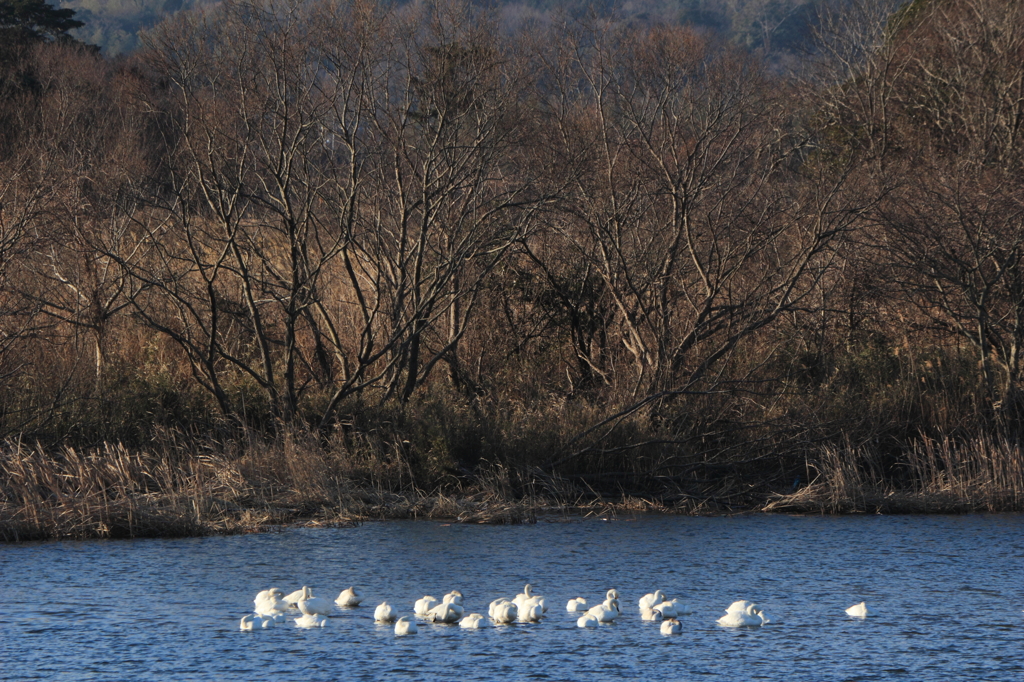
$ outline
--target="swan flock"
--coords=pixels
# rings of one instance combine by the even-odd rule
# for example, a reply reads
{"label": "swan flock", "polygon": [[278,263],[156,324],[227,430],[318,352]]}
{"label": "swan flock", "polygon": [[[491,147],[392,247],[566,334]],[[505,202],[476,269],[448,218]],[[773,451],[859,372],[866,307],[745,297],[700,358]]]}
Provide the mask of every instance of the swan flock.
{"label": "swan flock", "polygon": [[[541,623],[548,610],[545,597],[535,593],[533,584],[526,584],[522,592],[511,599],[500,597],[489,603],[486,617],[479,613],[467,613],[463,603],[463,593],[454,589],[440,599],[427,595],[411,604],[412,615],[400,615],[398,609],[385,601],[376,606],[373,615],[374,622],[380,625],[394,625],[395,635],[410,635],[418,632],[416,619],[439,624],[456,625],[468,629],[524,623]],[[333,602],[315,595],[309,586],[287,594],[279,588],[264,589],[255,596],[253,612],[241,618],[239,629],[243,631],[257,631],[271,628],[286,622],[289,615],[294,615],[293,623],[300,628],[325,628],[335,610],[345,610],[360,606],[364,598],[353,586],[343,590]],[[679,599],[671,599],[660,589],[640,597],[637,603],[639,615],[643,621],[660,621],[660,633],[666,635],[682,634],[683,627],[680,617],[693,614],[693,610]],[[603,600],[590,607],[583,597],[574,597],[567,602],[566,611],[574,616],[579,613],[576,625],[580,628],[593,628],[612,623],[622,616],[620,593],[615,589],[608,589]],[[769,615],[754,602],[739,600],[729,605],[722,616],[714,622],[724,628],[756,628],[781,621]],[[863,601],[844,610],[850,618],[864,619],[875,614]]]}

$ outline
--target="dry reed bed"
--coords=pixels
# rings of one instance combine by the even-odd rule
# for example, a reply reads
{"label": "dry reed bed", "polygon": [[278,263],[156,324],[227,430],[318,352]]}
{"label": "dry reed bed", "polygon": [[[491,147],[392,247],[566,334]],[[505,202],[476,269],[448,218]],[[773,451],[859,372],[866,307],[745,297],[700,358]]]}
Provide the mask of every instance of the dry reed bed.
{"label": "dry reed bed", "polygon": [[[285,442],[208,448],[164,447],[152,452],[133,452],[118,444],[85,450],[68,447],[50,451],[13,440],[0,445],[0,540],[181,536],[258,531],[286,524],[341,525],[374,519],[441,519],[464,523],[534,523],[538,518],[605,517],[642,513],[715,514],[751,511],[821,513],[896,513],[1018,511],[1024,508],[1024,459],[1019,445],[983,438],[964,443],[924,441],[906,453],[895,473],[878,453],[866,447],[825,447],[807,467],[817,472],[810,484],[792,494],[760,496],[735,493],[723,482],[714,495],[602,495],[571,481],[539,472],[481,471],[474,481],[457,484],[457,490],[425,492],[408,485],[387,488],[382,471],[368,472],[309,443]],[[748,487],[750,482],[733,481],[733,489]]]}
{"label": "dry reed bed", "polygon": [[899,467],[886,467],[879,453],[868,447],[825,447],[816,461],[808,464],[818,473],[809,485],[792,494],[772,496],[763,509],[769,512],[803,512],[833,514],[854,513],[952,513],[1024,511],[1024,455],[1019,444],[983,437],[965,442],[923,440],[908,450]]}

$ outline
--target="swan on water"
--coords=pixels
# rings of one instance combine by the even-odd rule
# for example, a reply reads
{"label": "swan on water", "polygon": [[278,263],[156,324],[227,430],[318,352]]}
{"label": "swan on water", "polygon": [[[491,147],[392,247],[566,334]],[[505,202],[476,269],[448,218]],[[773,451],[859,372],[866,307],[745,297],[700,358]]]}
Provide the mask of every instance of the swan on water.
{"label": "swan on water", "polygon": [[304,597],[297,602],[297,606],[302,613],[306,615],[316,614],[323,615],[327,615],[331,613],[332,607],[331,603],[325,598],[313,596],[309,587],[303,587]]}
{"label": "swan on water", "polygon": [[845,612],[848,616],[859,618],[865,618],[873,613],[866,608],[866,602],[863,601],[846,609]]}
{"label": "swan on water", "polygon": [[693,612],[692,608],[688,605],[684,604],[679,598],[673,599],[669,602],[676,612],[676,617],[687,615],[691,615]]}
{"label": "swan on water", "polygon": [[661,613],[664,618],[674,618],[679,615],[673,603],[669,601],[664,601],[656,605],[651,609],[660,613]]}
{"label": "swan on water", "polygon": [[273,618],[264,619],[257,615],[247,615],[242,618],[240,622],[240,629],[243,630],[248,631],[260,629],[266,629],[274,626],[275,622]]}
{"label": "swan on water", "polygon": [[519,622],[540,622],[543,615],[543,608],[539,600],[535,599],[525,601],[523,606],[519,608],[518,619]]}
{"label": "swan on water", "polygon": [[669,618],[662,622],[660,630],[663,635],[681,634],[682,628],[680,621],[675,618]]}
{"label": "swan on water", "polygon": [[568,601],[566,608],[567,612],[584,612],[588,609],[585,599],[578,597]]}
{"label": "swan on water", "polygon": [[354,607],[359,605],[362,601],[363,597],[359,595],[354,587],[349,587],[341,592],[335,601],[338,606],[347,607]]}
{"label": "swan on water", "polygon": [[664,614],[660,610],[652,608],[653,609],[641,609],[641,616],[642,620],[647,621],[658,621],[664,619]]}
{"label": "swan on water", "polygon": [[477,629],[486,626],[486,622],[482,614],[472,613],[464,617],[460,624],[460,628],[473,629]]}
{"label": "swan on water", "polygon": [[518,617],[518,608],[515,603],[506,599],[500,599],[492,603],[489,612],[490,616],[496,623],[505,624],[509,624],[515,622]]}
{"label": "swan on water", "polygon": [[326,627],[328,620],[326,616],[319,614],[309,613],[295,619],[296,627],[305,628]]}
{"label": "swan on water", "polygon": [[255,611],[258,616],[269,617],[285,614],[289,608],[289,604],[283,599],[284,595],[283,591],[277,588],[273,588],[259,592],[254,600]]}
{"label": "swan on water", "polygon": [[600,623],[608,623],[613,622],[616,617],[620,614],[619,603],[617,598],[608,598],[603,603],[589,609],[587,613],[594,616]]}
{"label": "swan on water", "polygon": [[415,602],[414,607],[414,614],[418,616],[426,617],[432,608],[436,607],[440,602],[435,597],[429,596],[425,596]]}
{"label": "swan on water", "polygon": [[524,592],[517,595],[513,600],[519,610],[522,611],[526,605],[532,602],[536,602],[541,606],[542,612],[546,612],[547,608],[544,597],[532,593],[532,584],[526,584],[524,588]]}
{"label": "swan on water", "polygon": [[304,587],[289,594],[283,597],[283,601],[286,602],[289,608],[297,608],[298,602],[305,598],[305,593],[308,588],[304,586]]}
{"label": "swan on water", "polygon": [[445,601],[430,610],[426,617],[434,622],[450,624],[456,623],[462,617],[463,611],[462,607],[449,601]]}
{"label": "swan on water", "polygon": [[453,590],[441,601],[444,601],[446,597],[450,603],[456,604],[461,606],[463,602],[463,594],[457,590]]}
{"label": "swan on water", "polygon": [[[747,627],[760,626],[764,624],[765,620],[761,617],[760,612],[755,604],[750,602],[735,602],[727,610],[725,615],[718,619],[716,623],[723,627]],[[738,605],[746,603],[746,607],[741,609]]]}
{"label": "swan on water", "polygon": [[660,590],[657,590],[653,593],[649,593],[640,598],[639,603],[639,608],[642,612],[646,609],[653,609],[656,605],[660,604],[666,600],[665,594]]}
{"label": "swan on water", "polygon": [[599,624],[597,617],[588,612],[577,619],[577,627],[584,628],[597,627]]}
{"label": "swan on water", "polygon": [[409,616],[403,616],[395,623],[395,635],[401,635],[414,634],[418,632],[418,628],[414,620]]}
{"label": "swan on water", "polygon": [[397,617],[397,610],[385,601],[376,607],[374,614],[375,621],[379,623],[389,623],[394,622]]}

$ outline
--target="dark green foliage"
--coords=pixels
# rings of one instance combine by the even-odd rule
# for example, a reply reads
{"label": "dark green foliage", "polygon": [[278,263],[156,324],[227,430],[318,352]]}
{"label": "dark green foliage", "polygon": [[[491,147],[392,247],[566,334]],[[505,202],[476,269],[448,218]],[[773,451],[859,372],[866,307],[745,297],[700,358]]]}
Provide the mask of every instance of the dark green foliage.
{"label": "dark green foliage", "polygon": [[0,0],[0,35],[4,41],[30,42],[35,41],[54,41],[69,38],[69,31],[82,27],[84,23],[73,18],[76,13],[73,9],[59,9],[41,0]]}

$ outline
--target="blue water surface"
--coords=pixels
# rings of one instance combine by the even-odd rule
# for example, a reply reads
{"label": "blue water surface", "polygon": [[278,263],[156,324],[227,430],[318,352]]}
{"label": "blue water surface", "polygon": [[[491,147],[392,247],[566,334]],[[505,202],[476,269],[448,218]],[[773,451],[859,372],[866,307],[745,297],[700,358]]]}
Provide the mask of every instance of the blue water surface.
{"label": "blue water surface", "polygon": [[[1024,679],[1024,515],[810,517],[750,516],[704,518],[648,516],[577,520],[554,519],[524,526],[459,525],[425,521],[373,522],[346,529],[294,529],[255,535],[167,540],[59,542],[0,546],[0,591],[5,597],[5,617],[0,620],[0,679],[9,680],[680,680],[996,680],[1004,682]],[[416,598],[461,590],[468,612],[486,613],[491,599],[515,596],[530,581],[550,607],[544,622],[470,630],[421,622],[418,635],[397,638],[391,627],[373,624],[373,607],[385,599],[408,615]],[[325,629],[305,630],[289,625],[247,633],[237,627],[257,591],[273,586],[290,591],[305,585],[332,601],[342,589],[354,585],[366,596],[362,608],[336,609]],[[635,600],[657,588],[693,607],[680,636],[661,636],[658,624],[641,621]],[[568,598],[581,596],[596,605],[611,586],[620,590],[624,612],[616,623],[584,631],[564,608]],[[753,599],[780,622],[756,629],[728,630],[714,624],[729,602]],[[876,615],[861,621],[845,616],[845,608],[864,599]]]}

